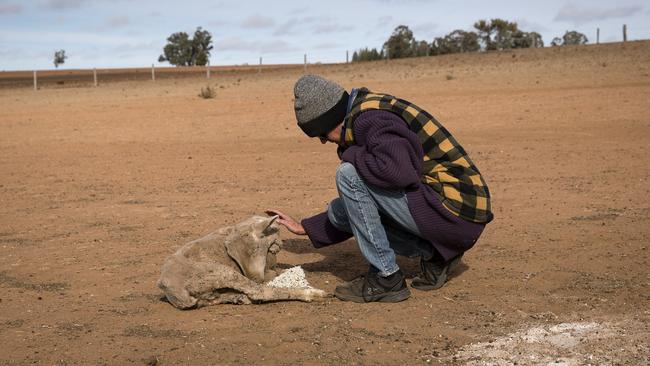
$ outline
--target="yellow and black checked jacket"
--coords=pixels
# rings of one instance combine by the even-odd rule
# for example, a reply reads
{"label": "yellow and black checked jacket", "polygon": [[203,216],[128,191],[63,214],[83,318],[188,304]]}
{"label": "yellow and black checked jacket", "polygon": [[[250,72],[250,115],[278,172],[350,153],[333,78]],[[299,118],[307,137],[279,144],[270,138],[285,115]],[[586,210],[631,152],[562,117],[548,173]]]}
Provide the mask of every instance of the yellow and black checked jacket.
{"label": "yellow and black checked jacket", "polygon": [[367,89],[361,87],[352,103],[351,108],[344,121],[345,127],[345,145],[354,145],[353,125],[356,118],[365,111],[372,110],[384,110],[394,113],[407,123],[409,129],[417,135],[422,145],[424,153],[423,162],[422,182],[430,186],[438,195],[445,207],[455,215],[476,223],[486,223],[492,220],[493,216],[491,210],[490,195],[489,190],[479,171],[473,163],[463,148],[449,132],[431,115],[417,106],[409,102],[390,95],[371,92]]}

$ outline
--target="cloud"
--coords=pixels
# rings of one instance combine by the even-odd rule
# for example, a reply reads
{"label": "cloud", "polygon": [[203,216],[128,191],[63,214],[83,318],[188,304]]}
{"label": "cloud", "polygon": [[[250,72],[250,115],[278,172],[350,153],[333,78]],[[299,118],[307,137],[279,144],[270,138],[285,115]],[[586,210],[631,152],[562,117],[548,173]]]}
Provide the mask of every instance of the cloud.
{"label": "cloud", "polygon": [[288,35],[302,30],[304,31],[308,29],[310,33],[332,33],[348,31],[354,29],[351,26],[339,25],[334,18],[326,16],[307,16],[300,18],[291,18],[277,27],[273,34],[276,35]]}
{"label": "cloud", "polygon": [[387,39],[389,37],[390,33],[388,33],[388,35],[381,33],[377,32],[376,30],[370,29],[365,32],[364,35],[370,42],[378,42],[383,45],[383,44]]}
{"label": "cloud", "polygon": [[[429,42],[434,39],[437,34],[438,25],[433,22],[429,21],[427,22],[419,23],[410,28],[413,31],[415,39],[418,41],[424,40]],[[446,30],[450,32],[452,30]]]}
{"label": "cloud", "polygon": [[323,22],[317,24],[312,27],[312,31],[316,33],[332,33],[343,32],[348,31],[353,29],[353,27],[349,26],[342,26],[335,23],[331,23]]}
{"label": "cloud", "polygon": [[[47,42],[59,44],[83,44],[116,45],[133,42],[135,40],[131,37],[124,37],[107,35],[103,35],[87,32],[48,31],[47,36]],[[19,30],[0,31],[0,39],[4,38],[9,39],[14,43],[35,44],[40,44],[44,42],[43,32],[35,30],[31,31]]]}
{"label": "cloud", "polygon": [[581,8],[571,3],[567,3],[558,12],[554,20],[557,21],[565,21],[572,22],[575,24],[583,24],[591,21],[625,17],[630,16],[642,10],[643,6],[638,5],[622,6],[607,9],[587,8]]}
{"label": "cloud", "polygon": [[307,16],[302,18],[302,22],[306,23],[310,23],[321,22],[327,21],[332,19],[331,17],[325,16],[318,17],[316,16]]}
{"label": "cloud", "polygon": [[294,15],[301,14],[307,12],[309,9],[308,5],[303,7],[297,8],[291,11],[290,13]]}
{"label": "cloud", "polygon": [[44,5],[48,8],[58,10],[62,10],[76,8],[80,7],[83,1],[84,0],[47,0]]}
{"label": "cloud", "polygon": [[317,44],[313,47],[316,49],[340,49],[341,47],[341,45],[337,43],[319,43],[321,44]]}
{"label": "cloud", "polygon": [[11,49],[7,48],[9,49],[0,49],[0,58],[5,57],[15,56],[16,54],[20,54],[20,52],[16,49]]}
{"label": "cloud", "polygon": [[227,21],[223,19],[215,19],[217,20],[212,20],[208,22],[208,25],[212,27],[218,28],[222,28],[230,25],[230,22]]}
{"label": "cloud", "polygon": [[418,3],[435,2],[435,0],[370,0],[370,2],[390,3],[397,3],[395,4],[404,3]]}
{"label": "cloud", "polygon": [[22,12],[23,8],[21,4],[7,3],[0,3],[0,15],[5,14],[17,14]]}
{"label": "cloud", "polygon": [[245,19],[242,23],[242,26],[248,28],[269,28],[274,26],[275,22],[272,18],[263,16],[255,14]]}
{"label": "cloud", "polygon": [[152,41],[148,42],[127,43],[116,45],[112,50],[117,53],[135,53],[144,51],[155,50],[161,50],[160,43]]}
{"label": "cloud", "polygon": [[539,33],[542,32],[546,32],[550,31],[550,29],[544,25],[540,23],[535,22],[531,22],[525,19],[520,19],[515,20],[518,25],[520,30],[526,31],[531,32],[529,31],[534,31]]}
{"label": "cloud", "polygon": [[438,26],[436,23],[432,22],[426,22],[424,23],[420,23],[413,26],[412,31],[416,33],[422,33],[429,34],[433,32]]}
{"label": "cloud", "polygon": [[245,40],[238,37],[233,37],[229,38],[225,38],[215,42],[215,49],[223,51],[245,51],[263,53],[279,53],[299,50],[288,43],[282,40],[257,41],[259,40],[251,41]]}
{"label": "cloud", "polygon": [[113,28],[117,28],[126,26],[131,24],[129,17],[125,16],[112,16],[107,19],[105,23],[107,27]]}
{"label": "cloud", "polygon": [[287,35],[293,32],[298,24],[299,20],[295,18],[291,18],[277,27],[275,30],[273,34],[277,36],[280,35]]}
{"label": "cloud", "polygon": [[95,31],[105,33],[103,32],[108,32],[113,31],[117,29],[124,28],[132,24],[131,20],[128,16],[114,15],[116,16],[111,16],[105,19],[103,23],[93,28]]}
{"label": "cloud", "polygon": [[12,47],[0,50],[0,63],[4,69],[6,64],[11,64],[18,61],[17,66],[12,67],[13,65],[9,66],[8,70],[25,70],[21,61],[25,59],[40,59],[47,60],[48,65],[54,53],[54,50],[36,50],[19,46],[20,47]]}
{"label": "cloud", "polygon": [[393,18],[392,16],[388,15],[384,16],[382,16],[377,19],[377,25],[379,26],[383,26],[387,24],[388,23],[392,22]]}

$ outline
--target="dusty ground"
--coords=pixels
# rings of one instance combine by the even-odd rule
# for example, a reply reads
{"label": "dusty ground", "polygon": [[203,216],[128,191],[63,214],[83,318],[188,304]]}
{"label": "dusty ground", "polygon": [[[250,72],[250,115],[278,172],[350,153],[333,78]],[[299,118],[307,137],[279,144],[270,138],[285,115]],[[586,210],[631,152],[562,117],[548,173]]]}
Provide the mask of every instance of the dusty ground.
{"label": "dusty ground", "polygon": [[[650,364],[650,321],[650,41],[619,44],[442,57],[351,65],[321,66],[310,68],[349,87],[364,86],[411,100],[437,116],[468,150],[492,189],[495,218],[450,283],[437,292],[414,292],[408,301],[397,304],[353,304],[332,300],[322,303],[277,303],[249,306],[218,306],[182,312],[162,301],[155,285],[162,260],[185,242],[274,206],[300,218],[321,211],[335,194],[333,175],[338,163],[334,147],[306,139],[294,124],[291,87],[302,72],[301,67],[270,72],[218,75],[209,82],[217,88],[217,98],[204,100],[197,96],[206,79],[192,78],[106,83],[97,88],[53,85],[34,92],[29,86],[0,89],[0,364],[240,364],[485,364]],[[339,282],[358,276],[366,269],[353,241],[315,251],[306,240],[284,233],[285,247],[278,257],[283,267],[301,264],[312,284],[331,292]],[[411,276],[418,268],[415,261],[400,262]]]}

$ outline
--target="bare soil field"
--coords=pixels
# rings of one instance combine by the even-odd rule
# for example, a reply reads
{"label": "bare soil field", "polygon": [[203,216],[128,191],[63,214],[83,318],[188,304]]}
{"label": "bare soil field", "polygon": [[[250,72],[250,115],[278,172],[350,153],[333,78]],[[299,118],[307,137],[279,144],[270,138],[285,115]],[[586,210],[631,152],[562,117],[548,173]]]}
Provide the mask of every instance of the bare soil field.
{"label": "bare soil field", "polygon": [[[155,285],[164,259],[187,241],[274,207],[300,218],[322,211],[335,195],[334,173],[339,162],[333,145],[305,138],[294,123],[292,86],[303,67],[281,68],[257,75],[253,72],[214,73],[209,81],[202,77],[164,78],[155,82],[114,80],[98,86],[59,87],[55,84],[33,91],[27,83],[0,88],[0,365],[155,364],[311,364],[606,365],[648,365],[650,357],[650,41],[543,49],[309,67],[309,71],[336,80],[347,88],[363,86],[407,99],[430,111],[459,139],[483,174],[492,192],[495,218],[447,285],[434,293],[413,290],[411,299],[397,304],[353,304],[332,299],[316,303],[283,302],[244,306],[222,305],[181,312],[163,300]],[[284,247],[277,257],[281,267],[303,266],[311,285],[332,292],[337,284],[365,273],[367,268],[353,240],[321,250],[283,231]],[[218,90],[215,99],[199,99],[198,92],[209,83]],[[410,278],[419,270],[417,260],[399,261]]]}

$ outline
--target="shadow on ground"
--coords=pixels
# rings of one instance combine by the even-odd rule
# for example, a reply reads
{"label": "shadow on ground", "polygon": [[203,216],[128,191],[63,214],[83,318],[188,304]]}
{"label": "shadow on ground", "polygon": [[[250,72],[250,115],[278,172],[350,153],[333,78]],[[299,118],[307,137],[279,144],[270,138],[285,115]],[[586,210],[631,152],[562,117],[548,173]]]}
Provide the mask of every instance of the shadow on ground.
{"label": "shadow on ground", "polygon": [[[324,258],[320,261],[302,264],[302,268],[308,272],[315,272],[328,273],[341,280],[348,281],[360,275],[366,273],[368,267],[367,263],[361,254],[354,240],[350,240],[337,244],[322,248],[315,248],[308,239],[288,239],[283,241],[283,250],[295,254],[318,254]],[[398,256],[397,261],[399,266],[406,275],[408,280],[420,273],[419,258],[410,258]],[[469,269],[469,266],[462,261],[456,268],[450,278],[456,277]],[[291,265],[279,263],[279,267],[288,269]]]}

